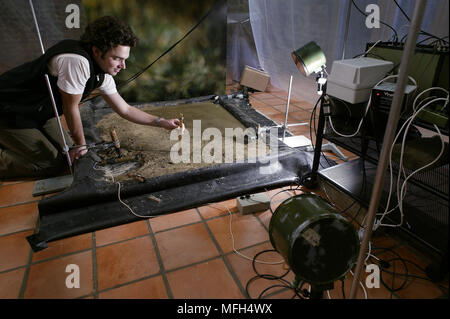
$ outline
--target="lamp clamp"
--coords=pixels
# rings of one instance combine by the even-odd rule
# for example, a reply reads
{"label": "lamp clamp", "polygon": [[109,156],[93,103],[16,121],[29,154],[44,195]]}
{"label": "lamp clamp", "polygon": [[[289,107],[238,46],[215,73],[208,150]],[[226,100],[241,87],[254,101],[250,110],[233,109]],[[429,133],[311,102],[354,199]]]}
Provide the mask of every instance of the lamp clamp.
{"label": "lamp clamp", "polygon": [[318,85],[318,89],[317,91],[318,95],[322,95],[323,93],[323,88],[327,81],[325,66],[322,66],[320,71],[317,72],[316,81]]}

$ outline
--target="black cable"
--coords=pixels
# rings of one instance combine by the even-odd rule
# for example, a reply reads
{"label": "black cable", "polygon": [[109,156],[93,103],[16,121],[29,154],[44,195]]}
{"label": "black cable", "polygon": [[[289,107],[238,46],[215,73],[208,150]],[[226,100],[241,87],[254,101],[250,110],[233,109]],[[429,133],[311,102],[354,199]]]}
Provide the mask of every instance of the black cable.
{"label": "black cable", "polygon": [[406,39],[408,34],[406,34],[401,38],[400,43],[404,43],[405,39]]}
{"label": "black cable", "polygon": [[[406,263],[409,263],[413,265],[418,269],[425,274],[426,274],[426,269],[425,269],[414,261],[401,257],[394,249],[390,248],[375,247],[371,250],[373,251],[380,250],[384,250],[388,251],[397,256],[397,258],[395,258],[388,260],[376,260],[380,263],[382,271],[386,272],[387,273],[391,274],[395,273],[387,270],[386,271],[387,266],[389,266],[391,261],[400,260],[401,260],[404,265],[406,270]],[[407,272],[408,273],[397,273],[394,275],[401,276],[405,276],[407,281],[407,278],[415,278],[423,280],[428,281],[436,285],[441,289],[448,292],[448,287],[443,286],[437,283],[433,282],[433,280],[429,278],[411,274]]]}
{"label": "black cable", "polygon": [[119,89],[123,87],[129,83],[137,78],[147,70],[155,63],[170,51],[182,41],[198,27],[210,14],[215,8],[218,3],[222,1],[221,0],[217,0],[214,4],[204,16],[189,30],[186,34],[167,49],[157,58],[143,69],[132,76],[127,80],[119,85],[118,86]]}
{"label": "black cable", "polygon": [[292,290],[296,293],[292,298],[299,297],[300,299],[304,299],[301,289],[302,285],[303,287],[304,281],[298,288],[292,286],[287,280],[283,279],[290,271],[290,268],[286,272],[279,276],[268,274],[260,274],[256,268],[256,261],[258,256],[264,253],[271,252],[277,252],[273,249],[265,250],[259,252],[253,257],[252,264],[252,268],[256,275],[248,280],[245,289],[247,296],[252,299],[249,292],[249,287],[251,283],[257,279],[275,280],[280,282],[283,284],[278,284],[270,286],[265,289],[258,295],[258,299],[262,298],[264,294],[269,290],[278,287],[287,288]]}
{"label": "black cable", "polygon": [[401,285],[397,288],[394,288],[394,284],[395,276],[398,275],[395,271],[395,263],[394,266],[394,271],[391,273],[393,277],[393,282],[392,287],[388,286],[388,284],[383,280],[383,276],[382,275],[386,268],[382,267],[381,266],[380,281],[386,289],[388,289],[391,293],[399,291],[403,289],[406,285],[408,281],[408,268],[403,258],[394,250],[390,248],[376,248],[376,247],[371,250],[374,251],[382,249],[380,250],[386,250],[398,257],[394,258],[393,258],[389,260],[385,260],[385,262],[389,263],[393,261],[399,260],[403,265],[405,270],[405,279]]}
{"label": "black cable", "polygon": [[[435,39],[436,40],[429,44],[430,45],[431,45],[439,41],[439,42],[444,43],[450,43],[446,40],[445,39],[449,37],[447,36],[441,38],[423,31],[421,31],[420,30],[419,35],[424,35],[428,36],[427,38],[420,40],[421,41],[415,44],[418,45],[419,45],[426,41],[433,39]],[[403,43],[407,37],[408,35],[409,34],[405,34],[400,41],[400,43]]]}
{"label": "black cable", "polygon": [[[313,116],[313,130],[316,137],[317,139],[317,135],[316,120],[315,122],[316,116],[316,109],[314,109]],[[329,166],[333,166],[329,160],[325,155],[322,150],[320,152],[322,156],[327,162]],[[320,155],[319,157],[319,163],[320,167],[325,168],[323,164],[322,164],[320,160]],[[310,134],[311,136],[311,132],[310,130]],[[310,129],[311,131],[311,126]],[[320,115],[319,116],[320,118]],[[313,149],[314,151],[314,148]]]}
{"label": "black cable", "polygon": [[274,280],[282,279],[284,277],[290,272],[290,269],[288,269],[285,273],[280,276],[277,276],[265,274],[261,274],[257,271],[256,267],[256,263],[255,265],[258,256],[264,253],[271,252],[278,252],[274,249],[267,249],[269,250],[264,250],[257,253],[254,257],[252,261],[252,267],[255,273],[260,277],[265,279]]}
{"label": "black cable", "polygon": [[[403,9],[398,3],[396,0],[393,0],[396,5],[397,6],[408,21],[409,22],[411,22],[411,20],[410,18]],[[423,30],[420,30],[420,33],[426,35],[430,37],[426,40],[433,38],[437,39],[438,40],[442,40],[446,38],[440,38],[427,32]],[[403,39],[399,42],[404,42],[402,41],[406,38],[407,34],[402,38]],[[419,44],[423,42],[423,40],[420,42],[416,44]]]}
{"label": "black cable", "polygon": [[[395,38],[394,42],[398,42],[398,35],[396,30],[391,26],[380,20],[378,20],[380,23],[388,27],[394,32]],[[351,0],[353,5],[354,5],[357,10],[366,17],[369,16],[364,12],[355,4],[354,0]]]}
{"label": "black cable", "polygon": [[[432,36],[428,37],[416,43],[418,44],[415,45],[419,45],[423,43],[432,39],[434,39],[434,37],[430,37]],[[436,41],[438,41],[437,39]]]}
{"label": "black cable", "polygon": [[269,291],[271,289],[279,287],[282,288],[288,288],[294,290],[294,294],[293,297],[290,298],[293,299],[296,297],[299,297],[299,299],[306,299],[300,294],[300,290],[290,286],[282,285],[273,285],[266,288],[259,294],[258,299],[262,299],[265,292]]}
{"label": "black cable", "polygon": [[[400,289],[396,290],[394,290],[395,278],[395,262],[393,265],[392,281],[392,288],[388,290],[390,290],[390,299],[393,299],[393,295],[394,291],[397,291],[402,289],[404,287],[400,286]],[[380,280],[383,284],[386,288],[387,287],[382,278],[382,273],[384,272],[381,272],[380,275]],[[406,280],[402,283],[406,285],[407,280],[405,279]]]}
{"label": "black cable", "polygon": [[269,207],[270,212],[271,210],[272,216],[274,213],[271,206],[272,201],[272,197],[273,198],[277,195],[283,192],[286,192],[291,190],[282,189],[284,190],[279,191],[273,195],[271,196],[269,204],[270,204]]}
{"label": "black cable", "polygon": [[[367,182],[366,176],[365,159],[367,151],[367,148],[363,142],[364,142],[365,133],[364,128],[362,131],[361,154],[363,169],[363,175],[362,186],[359,193],[358,197],[361,198],[365,191]],[[362,210],[362,206],[360,205],[355,215],[353,216],[349,214],[345,213],[359,201],[356,198],[350,205],[343,209],[337,209],[341,212],[340,213],[344,214],[350,218],[350,222],[355,222],[358,226],[362,228],[363,226],[358,222],[357,218],[361,212]],[[365,116],[360,120],[365,121],[366,121],[366,117]]]}
{"label": "black cable", "polygon": [[397,2],[396,0],[392,0],[394,1],[396,5],[400,10],[409,22],[411,22],[411,20],[404,10],[403,9]]}
{"label": "black cable", "polygon": [[447,42],[448,44],[448,41],[443,40],[447,37],[442,38],[438,38],[434,36],[430,36],[426,38],[417,43],[416,45],[419,45],[426,41],[428,41],[432,39],[434,39],[436,40],[432,42],[428,45],[432,45],[437,42]]}
{"label": "black cable", "polygon": [[[330,159],[327,158],[322,150],[321,148],[321,152],[323,159],[324,157],[329,167],[331,167],[335,165],[337,164],[333,161],[334,162],[330,162]],[[325,100],[328,96],[329,100],[331,98],[327,95],[326,95],[322,98]],[[315,125],[314,126],[314,131],[317,137],[317,131],[315,127]],[[323,120],[326,121],[326,118]],[[324,166],[322,165],[321,165],[322,167]],[[320,160],[319,163],[320,165]],[[315,124],[315,120],[314,123]],[[320,118],[320,115],[319,116]],[[324,128],[325,130],[325,127]]]}
{"label": "black cable", "polygon": [[[314,131],[315,136],[317,139],[317,132],[315,124],[316,115],[316,111],[320,101],[321,101],[322,97],[320,97],[317,101],[311,113],[310,120],[310,135],[311,145],[313,149],[313,152],[315,152],[315,146],[313,142],[312,132]],[[319,158],[319,164],[323,169],[323,166],[320,161],[320,156]]]}
{"label": "black cable", "polygon": [[312,132],[313,125],[315,128],[315,122],[314,124],[315,118],[315,113],[318,105],[320,101],[320,98],[319,98],[316,103],[312,111],[311,112],[310,120],[309,124],[310,128],[310,135],[311,145],[314,151],[315,146],[313,141]]}
{"label": "black cable", "polygon": [[442,45],[444,43],[445,45],[445,42],[448,46],[449,42],[443,39],[448,38],[448,36],[445,36],[447,37],[443,37],[442,39],[437,39],[430,43],[429,44],[429,45],[433,45],[438,42]]}
{"label": "black cable", "polygon": [[[253,299],[250,294],[249,291],[249,287],[252,282],[258,279],[275,280],[279,281],[285,285],[278,285],[283,287],[286,288],[294,289],[290,284],[289,282],[285,280],[272,275],[266,274],[263,275],[256,275],[248,280],[248,281],[245,288],[246,293],[249,299]],[[258,297],[259,299],[262,294],[260,292],[260,295]],[[269,288],[273,287],[274,286],[270,286]],[[263,294],[265,292],[264,290]]]}
{"label": "black cable", "polygon": [[283,288],[287,287],[284,285],[274,285],[270,286],[265,289],[259,294],[257,299],[262,299],[265,292],[271,289],[279,287]]}

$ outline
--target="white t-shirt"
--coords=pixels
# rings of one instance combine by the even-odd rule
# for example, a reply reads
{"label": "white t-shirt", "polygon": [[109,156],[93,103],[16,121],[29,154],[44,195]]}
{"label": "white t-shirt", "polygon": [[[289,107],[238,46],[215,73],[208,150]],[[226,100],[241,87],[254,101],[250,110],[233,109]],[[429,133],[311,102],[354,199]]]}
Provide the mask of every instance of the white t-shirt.
{"label": "white t-shirt", "polygon": [[[53,76],[58,77],[57,86],[63,91],[70,94],[82,94],[84,91],[86,83],[90,77],[89,61],[83,56],[76,54],[68,53],[70,54],[60,54],[51,58],[48,64],[49,73]],[[115,82],[112,76],[108,74],[105,74],[104,80],[101,86],[97,89],[102,94],[109,95],[117,92]]]}

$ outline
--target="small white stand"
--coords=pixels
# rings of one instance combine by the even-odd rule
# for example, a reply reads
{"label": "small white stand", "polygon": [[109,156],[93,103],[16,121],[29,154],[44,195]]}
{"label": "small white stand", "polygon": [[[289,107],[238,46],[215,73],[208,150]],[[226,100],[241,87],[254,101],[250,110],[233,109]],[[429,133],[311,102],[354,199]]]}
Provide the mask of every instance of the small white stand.
{"label": "small white stand", "polygon": [[[309,125],[306,122],[302,123],[287,124],[289,110],[290,100],[292,85],[293,76],[291,74],[290,79],[288,93],[287,103],[286,104],[285,119],[284,124],[275,126],[272,127],[281,127],[283,130],[283,137],[278,139],[281,140],[285,144],[287,139],[291,139],[289,141],[289,143],[294,146],[287,145],[293,147],[298,147],[307,145],[309,144],[304,144],[305,142],[304,137],[296,137],[298,138],[294,139],[291,137],[285,137],[288,127],[305,125]],[[308,140],[310,145],[311,144],[309,140]]]}

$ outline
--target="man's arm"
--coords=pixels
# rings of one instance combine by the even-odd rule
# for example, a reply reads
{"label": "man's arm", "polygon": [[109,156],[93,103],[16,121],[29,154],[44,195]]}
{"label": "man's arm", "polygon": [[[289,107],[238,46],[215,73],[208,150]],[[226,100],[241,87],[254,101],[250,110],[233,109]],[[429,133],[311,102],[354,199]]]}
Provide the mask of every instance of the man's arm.
{"label": "man's arm", "polygon": [[162,127],[168,130],[171,130],[178,127],[181,122],[177,119],[165,119],[161,118],[158,125],[158,117],[147,113],[137,108],[131,106],[117,93],[107,95],[103,95],[103,97],[110,107],[118,114],[122,117],[134,123],[143,125],[158,126]]}
{"label": "man's arm", "polygon": [[[62,99],[62,106],[64,115],[73,140],[76,145],[85,145],[86,143],[82,123],[78,105],[80,103],[82,96],[81,94],[70,94],[63,91],[59,89]],[[72,162],[79,157],[84,155],[87,151],[87,147],[83,146],[82,147],[74,148],[69,151],[70,157]]]}

